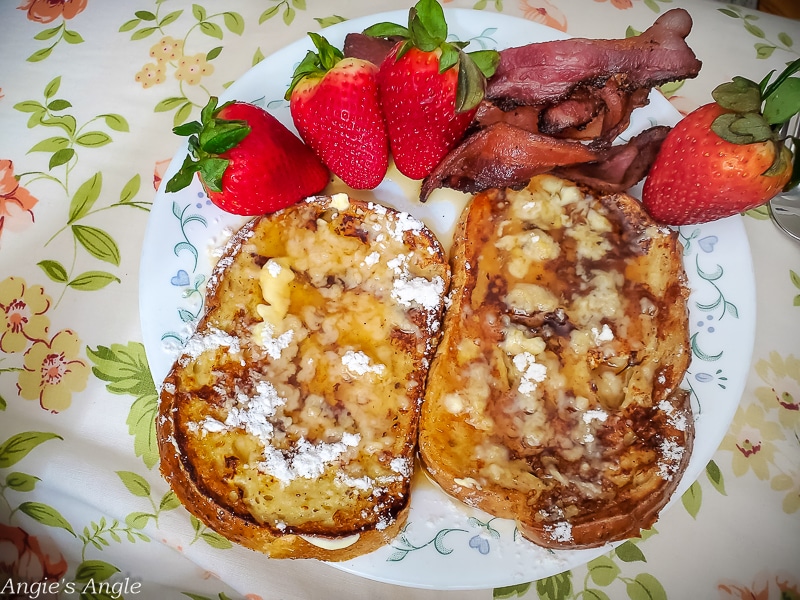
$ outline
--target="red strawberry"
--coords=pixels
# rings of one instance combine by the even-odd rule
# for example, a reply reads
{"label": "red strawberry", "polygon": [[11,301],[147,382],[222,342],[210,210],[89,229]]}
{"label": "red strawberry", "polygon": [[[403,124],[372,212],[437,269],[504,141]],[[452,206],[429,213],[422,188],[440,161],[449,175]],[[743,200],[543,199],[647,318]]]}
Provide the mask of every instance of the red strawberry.
{"label": "red strawberry", "polygon": [[413,179],[424,178],[462,138],[484,94],[486,79],[494,73],[500,56],[493,50],[479,51],[468,54],[462,50],[469,42],[446,42],[448,32],[443,10],[436,0],[421,0],[409,11],[408,28],[390,23],[381,23],[364,30],[365,34],[377,37],[400,37],[405,39],[396,45],[381,65],[378,79],[381,103],[388,131],[390,148],[396,165],[400,172]]}
{"label": "red strawberry", "polygon": [[378,97],[377,77],[378,67],[370,62],[354,58],[344,58],[342,52],[329,44],[325,38],[315,33],[309,33],[319,53],[309,52],[297,68],[286,96],[290,101],[291,114],[302,139],[309,145],[326,165],[348,185],[357,189],[372,189],[382,181],[388,166],[388,140]]}
{"label": "red strawberry", "polygon": [[201,113],[201,120],[178,126],[173,131],[178,135],[189,136],[189,153],[179,171],[167,183],[166,192],[175,192],[189,185],[194,174],[198,172],[201,182],[213,203],[225,211],[241,215],[257,215],[276,211],[322,190],[329,181],[329,173],[310,148],[268,112],[252,104],[241,102],[228,102],[217,108],[218,99],[212,96]]}
{"label": "red strawberry", "polygon": [[772,85],[767,86],[771,73],[760,85],[738,76],[731,82],[717,87],[712,93],[716,101],[698,108],[679,122],[666,138],[647,177],[643,190],[642,203],[655,220],[665,224],[678,225],[706,222],[729,216],[760,206],[781,191],[790,179],[792,171],[792,156],[777,133],[781,125],[800,110],[800,79],[789,76],[800,69],[800,59],[779,76]]}

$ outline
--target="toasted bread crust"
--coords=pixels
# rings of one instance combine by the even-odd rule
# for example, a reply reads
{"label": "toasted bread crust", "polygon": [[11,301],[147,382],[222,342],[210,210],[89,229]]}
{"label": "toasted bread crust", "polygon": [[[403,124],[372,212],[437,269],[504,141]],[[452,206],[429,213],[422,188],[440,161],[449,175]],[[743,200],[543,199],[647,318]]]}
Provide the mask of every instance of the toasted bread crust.
{"label": "toasted bread crust", "polygon": [[515,519],[523,536],[544,547],[567,549],[592,547],[635,536],[651,525],[675,489],[690,457],[694,429],[688,393],[679,387],[690,359],[686,302],[688,292],[677,234],[656,226],[635,199],[623,194],[600,196],[549,175],[534,178],[525,190],[491,190],[476,196],[461,216],[453,243],[451,304],[445,318],[444,335],[431,367],[422,412],[419,443],[422,465],[447,493],[494,516]]}
{"label": "toasted bread crust", "polygon": [[340,197],[316,197],[279,212],[252,220],[231,238],[209,280],[205,315],[163,383],[156,422],[162,473],[186,508],[205,524],[232,541],[275,558],[315,558],[328,561],[347,560],[389,543],[399,532],[407,517],[420,406],[428,365],[438,343],[449,270],[443,250],[431,232],[413,218],[383,207]]}

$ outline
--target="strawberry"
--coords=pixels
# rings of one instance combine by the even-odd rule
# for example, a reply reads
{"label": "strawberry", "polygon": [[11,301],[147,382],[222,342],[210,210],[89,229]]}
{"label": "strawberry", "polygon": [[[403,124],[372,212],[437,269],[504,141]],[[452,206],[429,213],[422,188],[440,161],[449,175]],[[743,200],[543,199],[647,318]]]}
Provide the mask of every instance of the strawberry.
{"label": "strawberry", "polygon": [[436,0],[420,0],[409,12],[408,27],[387,23],[380,23],[366,29],[363,33],[376,37],[401,38],[381,64],[378,79],[380,99],[388,132],[390,149],[398,170],[412,179],[423,179],[461,139],[470,123],[484,94],[486,79],[494,73],[499,59],[498,52],[491,50],[478,51],[467,54],[463,50],[469,42],[447,42],[448,31],[442,7]]}
{"label": "strawberry", "polygon": [[667,136],[651,168],[643,188],[642,203],[652,217],[663,224],[680,225],[706,222],[737,214],[764,204],[786,186],[792,175],[792,154],[779,136],[780,127],[800,110],[800,78],[790,76],[800,69],[800,60],[796,60],[770,85],[771,72],[759,85],[740,76],[712,90],[713,102],[700,107],[683,118]]}
{"label": "strawberry", "polygon": [[329,173],[310,148],[267,111],[246,102],[227,102],[217,107],[218,99],[212,96],[201,112],[201,120],[184,124],[173,129],[177,135],[189,136],[189,152],[180,169],[167,183],[166,192],[175,192],[188,186],[196,172],[212,203],[225,211],[240,215],[257,215],[276,211],[322,190],[329,181]]}
{"label": "strawberry", "polygon": [[309,51],[296,70],[291,84],[286,94],[294,123],[301,137],[315,152],[325,165],[348,185],[356,189],[372,189],[382,181],[388,166],[388,139],[378,97],[377,75],[378,67],[370,62],[354,58],[346,58],[321,35],[309,33],[317,49],[317,53]]}

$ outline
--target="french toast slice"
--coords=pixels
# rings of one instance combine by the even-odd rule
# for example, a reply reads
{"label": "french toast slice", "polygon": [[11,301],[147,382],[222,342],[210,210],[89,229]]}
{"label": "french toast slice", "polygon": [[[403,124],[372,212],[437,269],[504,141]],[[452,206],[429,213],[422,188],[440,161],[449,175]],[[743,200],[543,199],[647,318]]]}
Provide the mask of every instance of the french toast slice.
{"label": "french toast slice", "polygon": [[451,304],[445,316],[444,333],[430,370],[420,423],[419,452],[424,469],[449,495],[496,516],[515,520],[522,535],[540,546],[563,549],[587,548],[640,535],[640,530],[650,527],[676,487],[690,457],[694,430],[688,392],[679,387],[690,360],[686,278],[682,262],[682,248],[674,232],[656,225],[635,199],[625,194],[601,195],[551,175],[540,175],[521,191],[494,189],[476,195],[460,216],[451,253],[452,283]]}
{"label": "french toast slice", "polygon": [[450,274],[446,254],[432,233],[411,215],[339,195],[311,198],[281,211],[252,220],[231,237],[208,281],[206,312],[163,382],[156,422],[162,473],[188,511],[227,539],[275,558],[315,558],[328,561],[347,560],[389,543],[401,529],[408,512],[420,406],[427,370],[441,335],[440,326]]}

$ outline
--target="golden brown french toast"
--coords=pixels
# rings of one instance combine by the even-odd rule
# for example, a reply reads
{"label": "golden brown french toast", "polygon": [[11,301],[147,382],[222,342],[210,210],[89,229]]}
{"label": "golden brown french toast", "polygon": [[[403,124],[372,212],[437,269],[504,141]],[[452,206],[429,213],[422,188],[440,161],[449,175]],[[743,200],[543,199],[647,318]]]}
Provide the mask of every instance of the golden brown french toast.
{"label": "golden brown french toast", "polygon": [[209,280],[205,315],[166,378],[161,391],[157,426],[162,472],[182,503],[200,520],[230,540],[277,558],[317,558],[329,561],[345,560],[385,545],[400,531],[408,512],[420,406],[428,367],[438,342],[449,268],[444,252],[431,232],[410,215],[338,194],[331,197],[314,197],[281,211],[252,220],[230,239]]}
{"label": "golden brown french toast", "polygon": [[431,367],[420,423],[420,456],[425,470],[448,494],[496,516],[515,519],[522,536],[549,548],[586,548],[635,536],[652,524],[676,487],[690,457],[694,426],[687,392],[679,387],[690,360],[686,281],[682,263],[682,249],[675,233],[655,225],[634,198],[624,194],[600,195],[550,175],[540,175],[521,191],[492,189],[475,196],[460,218],[453,244],[451,305],[445,317],[444,334]]}

